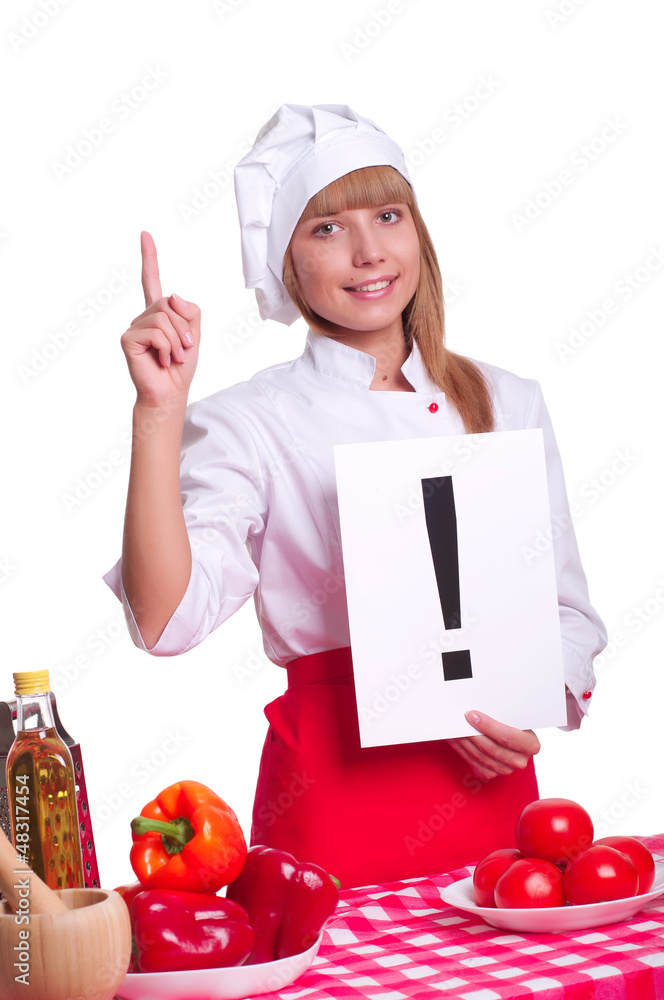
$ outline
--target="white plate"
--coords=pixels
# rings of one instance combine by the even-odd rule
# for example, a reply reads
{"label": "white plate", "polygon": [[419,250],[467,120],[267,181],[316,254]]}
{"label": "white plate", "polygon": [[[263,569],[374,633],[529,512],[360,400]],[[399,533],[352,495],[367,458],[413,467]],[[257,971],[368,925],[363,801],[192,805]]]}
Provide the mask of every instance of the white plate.
{"label": "white plate", "polygon": [[[540,908],[494,908],[477,906],[474,901],[472,877],[460,880],[441,890],[441,896],[444,901],[457,908],[479,916],[489,924],[504,930],[546,933],[564,932],[595,927],[630,919],[650,900],[664,893],[664,866],[656,865],[655,878],[651,890],[647,893],[623,899],[583,905]],[[656,860],[662,860],[660,855],[654,855]]]}
{"label": "white plate", "polygon": [[311,948],[301,954],[266,963],[225,968],[167,972],[128,974],[115,995],[123,1000],[237,1000],[282,989],[290,985],[309,968],[320,947],[323,932]]}

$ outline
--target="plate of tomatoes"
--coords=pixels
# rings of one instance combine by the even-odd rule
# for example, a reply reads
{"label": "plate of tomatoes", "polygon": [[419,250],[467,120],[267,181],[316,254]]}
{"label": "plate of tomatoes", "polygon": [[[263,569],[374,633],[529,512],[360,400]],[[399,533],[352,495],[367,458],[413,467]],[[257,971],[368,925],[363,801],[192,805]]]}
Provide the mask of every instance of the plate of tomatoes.
{"label": "plate of tomatoes", "polygon": [[453,906],[476,915],[495,927],[513,931],[555,933],[595,927],[630,919],[649,901],[664,893],[664,873],[661,856],[655,857],[636,837],[616,836],[595,840],[591,818],[582,806],[569,799],[540,799],[526,806],[518,820],[515,833],[516,847],[497,849],[481,860],[470,877],[456,882],[441,891],[443,900]]}

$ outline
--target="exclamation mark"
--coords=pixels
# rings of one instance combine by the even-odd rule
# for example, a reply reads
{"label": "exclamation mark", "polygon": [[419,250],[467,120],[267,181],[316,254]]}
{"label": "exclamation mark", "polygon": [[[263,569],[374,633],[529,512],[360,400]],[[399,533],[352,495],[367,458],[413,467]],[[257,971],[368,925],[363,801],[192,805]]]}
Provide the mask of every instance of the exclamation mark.
{"label": "exclamation mark", "polygon": [[[461,623],[457,525],[452,476],[444,476],[421,479],[425,516],[444,622],[446,630],[461,629]],[[443,673],[445,681],[472,677],[470,650],[442,652]]]}

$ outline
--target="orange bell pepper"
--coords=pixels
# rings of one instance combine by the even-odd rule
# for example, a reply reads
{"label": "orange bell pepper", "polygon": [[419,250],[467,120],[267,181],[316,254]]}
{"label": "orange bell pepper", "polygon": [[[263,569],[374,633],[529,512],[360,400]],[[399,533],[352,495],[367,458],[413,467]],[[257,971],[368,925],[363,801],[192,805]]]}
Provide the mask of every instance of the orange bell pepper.
{"label": "orange bell pepper", "polygon": [[243,867],[247,852],[246,843],[236,815],[228,805],[208,787],[196,781],[182,781],[169,786],[143,808],[140,815],[132,821],[133,844],[130,854],[130,861],[135,874],[144,887],[152,889],[167,889],[214,893],[238,877]]}

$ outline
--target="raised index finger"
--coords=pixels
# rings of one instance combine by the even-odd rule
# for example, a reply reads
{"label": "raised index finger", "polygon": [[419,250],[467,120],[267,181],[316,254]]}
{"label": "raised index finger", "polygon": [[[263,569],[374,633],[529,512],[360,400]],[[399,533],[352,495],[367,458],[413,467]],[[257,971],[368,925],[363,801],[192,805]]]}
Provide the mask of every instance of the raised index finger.
{"label": "raised index finger", "polygon": [[156,247],[151,234],[146,231],[141,231],[142,281],[146,306],[150,305],[162,297],[162,293],[159,272]]}

